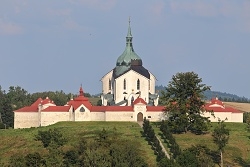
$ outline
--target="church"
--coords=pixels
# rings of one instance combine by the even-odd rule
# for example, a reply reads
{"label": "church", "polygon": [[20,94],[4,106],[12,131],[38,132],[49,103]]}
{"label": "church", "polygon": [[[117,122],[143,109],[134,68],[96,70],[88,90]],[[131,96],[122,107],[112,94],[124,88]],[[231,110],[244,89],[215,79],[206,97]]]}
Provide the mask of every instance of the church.
{"label": "church", "polygon": [[[132,122],[141,121],[145,118],[151,121],[160,121],[167,118],[164,112],[164,106],[158,106],[159,95],[155,91],[155,87],[156,77],[143,66],[142,60],[134,51],[132,40],[133,38],[129,20],[128,33],[127,31],[125,51],[118,57],[115,67],[101,78],[102,86],[102,95],[101,93],[102,106],[93,106],[85,96],[81,85],[78,96],[69,100],[64,106],[58,106],[48,97],[45,99],[38,98],[32,105],[24,107],[14,111],[14,128],[25,128],[47,126],[62,121],[130,121]],[[214,109],[214,115],[225,118],[230,118],[228,122],[243,122],[243,112],[223,106],[221,102],[215,99],[212,104],[204,106],[209,110]],[[208,111],[205,116],[211,116]],[[215,122],[219,119],[211,119]]]}
{"label": "church", "polygon": [[155,91],[155,87],[156,77],[143,66],[142,60],[134,51],[132,40],[133,38],[129,20],[128,33],[127,31],[125,51],[118,57],[115,67],[101,78],[102,86],[102,95],[101,93],[102,106],[93,106],[84,95],[82,85],[80,88],[78,97],[70,100],[63,106],[56,106],[54,102],[48,98],[44,99],[40,98],[30,106],[27,106],[14,111],[14,128],[24,128],[44,126],[50,125],[62,121],[143,121],[143,118],[147,118],[151,121],[159,121],[165,118],[163,106],[158,106],[159,95]]}

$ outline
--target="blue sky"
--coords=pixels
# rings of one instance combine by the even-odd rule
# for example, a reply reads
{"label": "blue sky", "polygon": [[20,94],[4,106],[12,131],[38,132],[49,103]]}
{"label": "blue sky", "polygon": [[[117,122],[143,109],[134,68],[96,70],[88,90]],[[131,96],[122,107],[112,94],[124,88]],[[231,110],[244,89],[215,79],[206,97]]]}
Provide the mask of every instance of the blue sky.
{"label": "blue sky", "polygon": [[230,93],[250,98],[250,9],[250,1],[246,0],[191,0],[187,1],[167,0],[128,0],[124,1],[112,0],[11,0],[0,0],[0,84],[4,90],[8,90],[9,86],[20,86],[31,93],[36,92],[62,90],[67,93],[76,93],[82,83],[84,91],[93,94],[102,92],[100,79],[115,66],[117,58],[121,55],[125,47],[125,39],[127,32],[129,15],[131,19],[131,25],[135,52],[142,58],[144,67],[153,73],[158,79],[156,84],[166,86],[173,76],[178,72],[194,71],[201,77],[206,85],[211,86],[212,90]]}

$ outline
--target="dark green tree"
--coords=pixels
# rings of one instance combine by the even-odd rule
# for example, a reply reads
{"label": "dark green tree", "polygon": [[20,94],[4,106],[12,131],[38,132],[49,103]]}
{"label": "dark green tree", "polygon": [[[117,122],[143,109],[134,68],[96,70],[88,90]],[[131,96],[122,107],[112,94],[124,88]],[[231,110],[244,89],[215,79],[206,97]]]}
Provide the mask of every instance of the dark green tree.
{"label": "dark green tree", "polygon": [[0,87],[0,113],[1,119],[0,117],[0,122],[2,126],[2,128],[4,128],[13,127],[14,123],[14,115],[13,110],[11,104],[11,102],[7,95],[5,91],[1,90],[1,85]]}
{"label": "dark green tree", "polygon": [[223,120],[219,120],[218,125],[214,130],[212,136],[213,136],[213,140],[216,145],[218,146],[218,150],[220,151],[221,163],[221,167],[223,167],[223,154],[224,148],[228,142],[229,138],[229,129],[227,129],[225,124]]}
{"label": "dark green tree", "polygon": [[38,131],[38,133],[35,138],[36,140],[41,141],[43,145],[45,148],[49,146],[55,148],[57,148],[64,145],[67,141],[63,136],[61,132],[58,129],[54,128],[55,129],[50,129],[47,131]]}
{"label": "dark green tree", "polygon": [[27,167],[39,167],[45,165],[45,161],[38,152],[34,152],[36,153],[30,153],[25,156],[25,163]]}
{"label": "dark green tree", "polygon": [[187,150],[183,151],[177,158],[176,161],[180,166],[185,167],[198,167],[199,165],[198,166],[198,161],[195,154]]}
{"label": "dark green tree", "polygon": [[10,157],[8,166],[11,167],[24,167],[25,165],[25,159],[23,155],[19,154],[15,154]]}
{"label": "dark green tree", "polygon": [[198,162],[198,166],[201,167],[214,167],[215,165],[213,158],[215,156],[212,150],[211,150],[205,146],[201,145],[194,145],[186,150],[190,151],[189,152],[193,153],[196,157]]}
{"label": "dark green tree", "polygon": [[166,91],[161,93],[163,94],[162,99],[166,104],[166,109],[165,111],[169,118],[169,123],[172,128],[175,132],[186,132],[190,130],[195,133],[200,134],[200,133],[208,130],[208,125],[209,121],[208,118],[202,116],[203,108],[205,102],[202,100],[204,96],[203,92],[211,88],[202,83],[202,79],[196,73],[192,72],[187,72],[185,73],[178,73],[174,75],[166,88]]}

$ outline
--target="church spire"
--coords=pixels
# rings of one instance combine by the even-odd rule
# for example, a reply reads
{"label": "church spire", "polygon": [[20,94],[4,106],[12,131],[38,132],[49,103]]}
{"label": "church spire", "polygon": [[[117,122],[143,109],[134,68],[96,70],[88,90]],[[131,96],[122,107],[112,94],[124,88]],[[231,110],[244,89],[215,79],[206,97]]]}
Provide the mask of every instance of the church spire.
{"label": "church spire", "polygon": [[129,25],[128,30],[127,37],[132,37],[131,29],[130,24],[131,20],[130,22],[130,16],[129,18]]}
{"label": "church spire", "polygon": [[126,39],[126,45],[127,49],[131,49],[132,53],[134,51],[132,43],[132,39],[133,37],[132,36],[130,23],[131,21],[130,20],[130,16],[129,18],[129,22],[128,31]]}
{"label": "church spire", "polygon": [[82,84],[81,84],[79,92],[79,96],[84,96],[84,93],[82,88]]}

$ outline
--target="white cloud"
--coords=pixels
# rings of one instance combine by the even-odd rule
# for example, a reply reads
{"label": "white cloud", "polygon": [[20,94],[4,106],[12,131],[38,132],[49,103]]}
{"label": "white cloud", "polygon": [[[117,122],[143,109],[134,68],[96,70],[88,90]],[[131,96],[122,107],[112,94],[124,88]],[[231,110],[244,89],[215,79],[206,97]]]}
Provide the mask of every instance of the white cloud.
{"label": "white cloud", "polygon": [[75,21],[71,19],[66,19],[63,23],[63,27],[67,30],[83,31],[87,30],[86,29],[86,28],[80,25]]}
{"label": "white cloud", "polygon": [[71,10],[69,9],[52,9],[50,8],[46,10],[48,12],[45,12],[49,15],[54,16],[69,16],[71,14]]}
{"label": "white cloud", "polygon": [[22,28],[18,25],[10,22],[6,22],[0,21],[0,35],[14,35],[21,34],[23,32]]}
{"label": "white cloud", "polygon": [[70,0],[71,3],[76,4],[80,4],[87,7],[94,9],[103,10],[109,10],[111,9],[116,5],[117,1],[118,0]]}
{"label": "white cloud", "polygon": [[159,2],[152,5],[151,6],[150,10],[152,11],[150,12],[156,16],[161,17],[163,13],[165,7],[165,3],[163,1],[159,1]]}
{"label": "white cloud", "polygon": [[175,13],[187,13],[191,15],[202,16],[216,16],[218,13],[218,6],[215,5],[215,3],[208,3],[211,1],[207,2],[198,0],[192,1],[172,1],[174,0],[170,1],[170,9]]}

